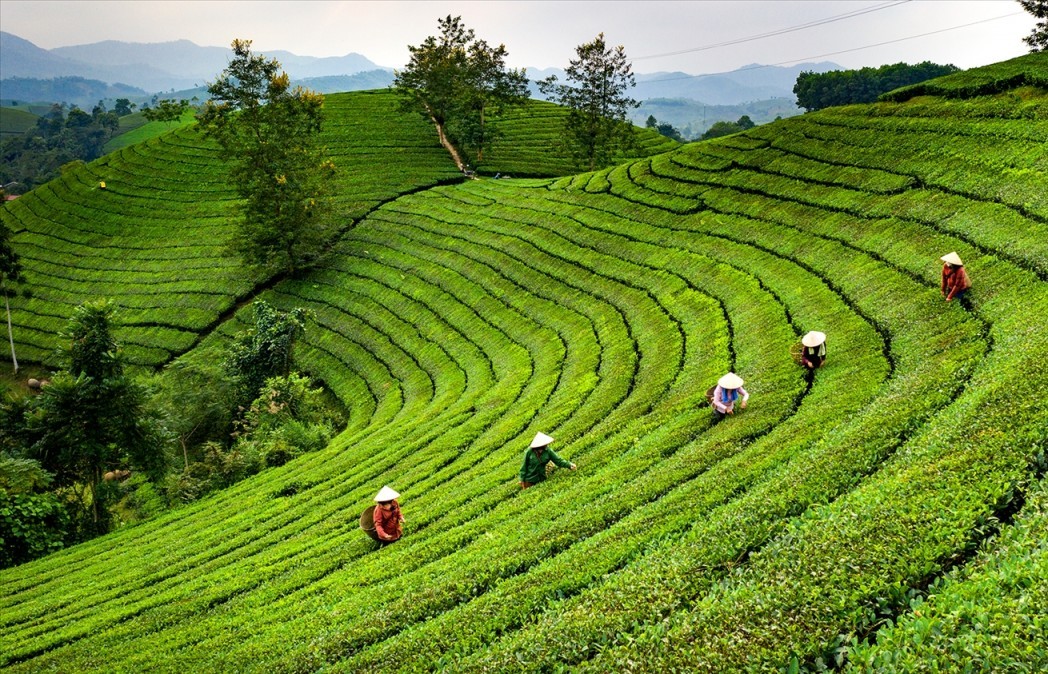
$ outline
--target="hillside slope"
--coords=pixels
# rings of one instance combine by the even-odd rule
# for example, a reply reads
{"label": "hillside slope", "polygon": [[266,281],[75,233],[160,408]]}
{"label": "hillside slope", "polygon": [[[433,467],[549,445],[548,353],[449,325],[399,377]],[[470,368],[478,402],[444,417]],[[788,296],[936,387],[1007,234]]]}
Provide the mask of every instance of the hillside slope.
{"label": "hillside slope", "polygon": [[[188,507],[0,574],[0,661],[13,672],[358,671],[762,671],[834,665],[861,642],[908,643],[907,649],[859,648],[854,666],[911,671],[957,660],[983,671],[1035,671],[1048,663],[1044,634],[1044,448],[1048,438],[1048,190],[1048,90],[1024,88],[826,110],[587,174],[554,179],[481,180],[420,190],[381,204],[344,235],[328,264],[304,279],[279,283],[264,295],[281,306],[308,306],[317,314],[300,355],[303,366],[325,378],[352,411],[350,426],[329,448],[256,476]],[[359,531],[356,517],[384,483],[399,490],[407,521],[405,539],[380,550]],[[555,449],[580,467],[522,492],[516,476],[523,450],[539,429],[556,438]],[[728,369],[742,375],[751,396],[748,408],[714,425],[703,394]],[[945,303],[939,293],[939,256],[954,250],[964,259],[975,286],[966,300]],[[801,334],[814,329],[829,334],[827,367],[807,376],[790,355]],[[1036,74],[1048,69],[1045,55],[1030,55],[1019,66]],[[994,617],[966,630],[963,613]],[[936,624],[913,624],[927,612]]]}

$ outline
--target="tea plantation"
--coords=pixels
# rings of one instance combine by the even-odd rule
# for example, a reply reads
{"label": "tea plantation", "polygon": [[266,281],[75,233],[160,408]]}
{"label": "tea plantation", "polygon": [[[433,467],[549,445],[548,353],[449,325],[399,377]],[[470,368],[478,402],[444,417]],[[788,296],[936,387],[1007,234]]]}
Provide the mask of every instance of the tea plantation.
{"label": "tea plantation", "polygon": [[[714,141],[669,147],[649,135],[635,157],[599,172],[572,174],[538,148],[556,126],[517,119],[484,168],[530,178],[462,180],[421,119],[400,114],[384,92],[328,96],[327,142],[344,176],[336,208],[346,224],[325,265],[295,280],[250,277],[221,246],[234,204],[215,151],[189,126],[68,172],[1,211],[27,267],[34,296],[11,305],[21,357],[45,362],[72,305],[100,294],[116,298],[126,320],[119,334],[139,365],[162,365],[211,336],[229,335],[248,317],[236,306],[256,293],[280,307],[308,307],[316,314],[298,354],[302,368],[321,378],[350,409],[349,426],[330,446],[154,519],[0,573],[0,666],[13,672],[819,671],[1043,671],[1048,665],[1048,319],[1048,53],[953,75],[877,104],[826,109]],[[407,521],[403,540],[380,549],[358,528],[358,515],[386,483],[398,490]],[[579,465],[523,492],[516,483],[521,456],[537,430],[553,435],[556,452]],[[715,424],[704,394],[729,369],[746,379],[749,407]],[[958,251],[975,285],[966,298],[947,303],[939,293],[940,255]],[[790,350],[809,329],[827,332],[828,364],[811,375],[796,364]]]}

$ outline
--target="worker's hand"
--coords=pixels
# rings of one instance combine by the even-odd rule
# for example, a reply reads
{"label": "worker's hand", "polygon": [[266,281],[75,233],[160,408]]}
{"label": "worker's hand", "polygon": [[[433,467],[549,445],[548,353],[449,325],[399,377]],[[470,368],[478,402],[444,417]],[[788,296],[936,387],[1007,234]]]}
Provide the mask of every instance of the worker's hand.
{"label": "worker's hand", "polygon": [[745,401],[741,401],[740,405],[744,410],[747,406],[747,402]]}
{"label": "worker's hand", "polygon": [[952,301],[952,298],[951,297],[947,297],[946,300],[948,302]]}
{"label": "worker's hand", "polygon": [[733,408],[727,410],[727,414],[732,415],[734,414],[734,410]]}
{"label": "worker's hand", "polygon": [[574,471],[578,468],[577,467],[575,463],[571,463],[570,468],[570,470]]}

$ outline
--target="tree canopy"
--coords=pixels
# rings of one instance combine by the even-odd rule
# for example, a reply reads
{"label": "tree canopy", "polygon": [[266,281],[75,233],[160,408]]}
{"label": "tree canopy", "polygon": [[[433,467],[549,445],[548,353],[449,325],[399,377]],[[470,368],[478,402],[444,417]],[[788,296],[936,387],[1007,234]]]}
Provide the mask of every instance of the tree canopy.
{"label": "tree canopy", "polygon": [[539,82],[540,91],[554,102],[569,108],[565,124],[565,139],[568,152],[579,164],[592,169],[609,164],[617,152],[631,146],[634,140],[632,126],[627,120],[628,111],[639,106],[639,102],[626,94],[635,84],[635,78],[622,46],[611,48],[605,43],[604,34],[600,33],[593,41],[576,47],[577,58],[571,60],[565,72],[568,84],[559,84],[556,75]]}
{"label": "tree canopy", "polygon": [[461,169],[465,162],[456,150],[463,150],[479,161],[483,159],[483,153],[501,134],[492,119],[506,107],[523,105],[528,99],[527,79],[524,71],[507,68],[505,61],[508,52],[503,44],[493,47],[483,40],[476,38],[474,30],[466,28],[460,16],[448,16],[438,20],[440,35],[427,37],[421,45],[408,47],[411,56],[408,65],[402,70],[397,71],[391,88],[402,96],[404,109],[416,111],[434,122],[441,140],[452,152]]}
{"label": "tree canopy", "polygon": [[882,66],[878,68],[868,67],[856,70],[843,70],[820,73],[805,71],[798,76],[793,91],[797,96],[797,104],[810,112],[832,106],[875,102],[880,95],[901,87],[910,85],[959,71],[954,65],[939,65],[926,61],[915,65],[900,63]]}
{"label": "tree canopy", "polygon": [[259,395],[266,380],[272,377],[287,377],[291,372],[293,346],[298,337],[303,334],[310,315],[305,309],[295,308],[286,312],[278,310],[263,300],[256,300],[254,304],[254,328],[238,334],[231,345],[226,365],[235,383],[235,401],[237,405],[246,406]]}
{"label": "tree canopy", "polygon": [[1039,20],[1029,35],[1022,39],[1030,48],[1030,52],[1048,51],[1048,0],[1018,0],[1023,9]]}
{"label": "tree canopy", "polygon": [[735,122],[719,121],[714,123],[699,139],[706,140],[713,138],[729,135],[753,128],[755,124],[748,115],[743,115]]}
{"label": "tree canopy", "polygon": [[335,229],[328,218],[328,193],[335,168],[319,144],[322,116],[323,96],[299,87],[292,88],[288,76],[277,61],[251,53],[251,40],[233,40],[234,58],[216,81],[207,86],[211,97],[199,119],[206,133],[218,141],[232,167],[231,174],[239,196],[244,200],[239,230],[232,243],[246,262],[293,274],[317,260]]}
{"label": "tree canopy", "polygon": [[669,123],[660,123],[653,115],[649,115],[646,121],[646,127],[656,130],[661,135],[670,138],[679,142],[686,142],[678,129],[674,127]]}
{"label": "tree canopy", "polygon": [[26,424],[33,440],[26,457],[39,461],[42,467],[53,475],[56,487],[67,487],[80,502],[82,512],[87,516],[83,525],[88,535],[106,531],[108,526],[105,495],[99,489],[105,471],[129,466],[157,480],[166,469],[165,434],[159,420],[146,412],[146,391],[124,373],[122,354],[111,330],[114,306],[108,301],[95,301],[78,306],[63,334],[68,346],[64,350],[65,366],[27,407]]}
{"label": "tree canopy", "polygon": [[91,161],[101,156],[106,142],[113,136],[119,125],[118,114],[109,111],[100,103],[89,113],[75,106],[67,107],[63,104],[55,104],[43,115],[38,118],[35,125],[22,134],[5,138],[0,146],[0,184],[16,183],[9,192],[21,194],[60,175],[61,167],[73,161]]}

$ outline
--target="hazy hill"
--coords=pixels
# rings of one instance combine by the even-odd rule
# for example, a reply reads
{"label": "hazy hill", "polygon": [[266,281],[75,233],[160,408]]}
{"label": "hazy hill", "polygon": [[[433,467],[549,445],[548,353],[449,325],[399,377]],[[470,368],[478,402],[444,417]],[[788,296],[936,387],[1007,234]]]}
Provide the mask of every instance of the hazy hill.
{"label": "hazy hill", "polygon": [[151,95],[142,89],[123,84],[110,84],[99,80],[73,76],[65,76],[46,79],[40,79],[17,77],[0,80],[0,100],[6,104],[11,101],[26,102],[55,102],[72,104],[88,110],[101,100],[113,101],[118,98],[126,98],[137,103],[149,99]]}
{"label": "hazy hill", "polygon": [[[45,50],[26,40],[5,32],[0,32],[0,78],[20,77],[35,78],[48,78],[60,76],[77,76],[109,82],[121,82],[153,92],[192,88],[213,79],[228,63],[230,52],[229,47],[202,47],[187,40],[159,43],[134,43],[110,41]],[[296,55],[283,51],[261,52],[277,59],[293,79],[352,74],[381,68],[363,56],[351,53],[341,57],[322,58]]]}

